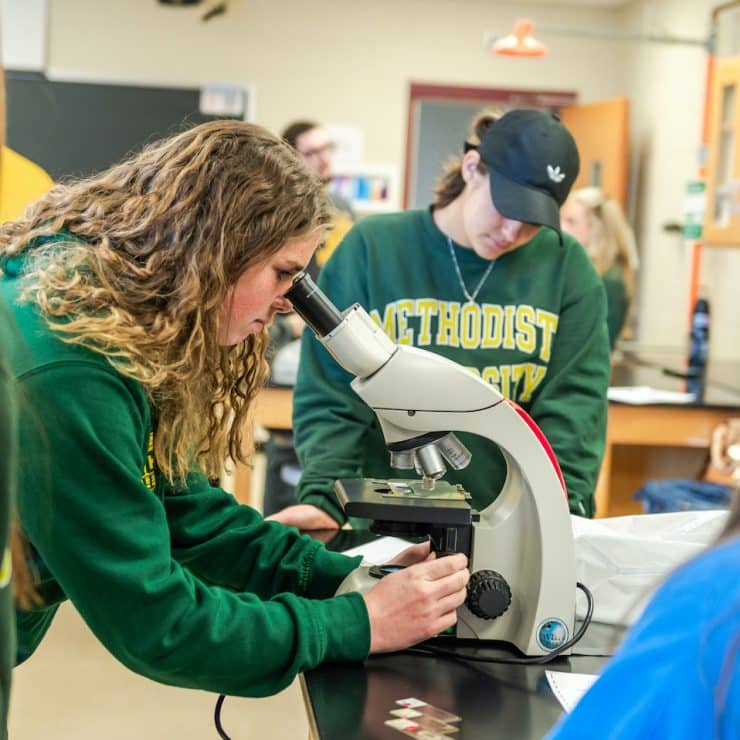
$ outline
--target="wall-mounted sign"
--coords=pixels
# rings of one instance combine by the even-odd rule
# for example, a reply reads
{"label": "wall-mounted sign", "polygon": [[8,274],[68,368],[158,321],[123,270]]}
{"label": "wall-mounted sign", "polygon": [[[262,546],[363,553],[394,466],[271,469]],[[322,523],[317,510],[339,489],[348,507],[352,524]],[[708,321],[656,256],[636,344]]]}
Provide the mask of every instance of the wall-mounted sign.
{"label": "wall-mounted sign", "polygon": [[692,180],[687,182],[684,200],[683,227],[682,231],[683,235],[686,239],[697,240],[701,238],[706,204],[705,182],[702,180]]}
{"label": "wall-mounted sign", "polygon": [[246,118],[246,90],[238,85],[218,84],[209,84],[201,87],[199,107],[200,112],[204,115],[239,117]]}

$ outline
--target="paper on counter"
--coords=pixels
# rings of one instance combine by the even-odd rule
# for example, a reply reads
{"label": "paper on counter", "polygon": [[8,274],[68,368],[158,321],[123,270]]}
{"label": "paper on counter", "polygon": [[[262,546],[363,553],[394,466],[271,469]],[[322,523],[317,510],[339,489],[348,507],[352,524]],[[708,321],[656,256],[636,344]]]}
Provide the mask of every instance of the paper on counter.
{"label": "paper on counter", "polygon": [[566,712],[571,712],[581,698],[589,689],[598,677],[597,675],[562,672],[547,670],[545,672],[551,689]]}
{"label": "paper on counter", "polygon": [[638,405],[651,404],[688,404],[695,401],[695,395],[692,393],[680,392],[658,389],[647,386],[613,386],[608,388],[607,395],[609,401]]}
{"label": "paper on counter", "polygon": [[348,556],[363,555],[363,563],[368,563],[374,565],[381,565],[387,563],[403,550],[409,547],[411,543],[396,537],[382,537],[367,543],[350,549],[343,552],[343,554]]}

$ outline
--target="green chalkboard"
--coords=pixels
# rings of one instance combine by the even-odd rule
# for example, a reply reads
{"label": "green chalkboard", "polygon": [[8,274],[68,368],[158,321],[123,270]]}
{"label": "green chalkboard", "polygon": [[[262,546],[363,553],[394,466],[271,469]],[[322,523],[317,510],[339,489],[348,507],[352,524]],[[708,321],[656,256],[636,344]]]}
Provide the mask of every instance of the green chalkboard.
{"label": "green chalkboard", "polygon": [[9,146],[41,166],[56,180],[89,175],[104,169],[150,142],[193,125],[225,116],[208,116],[199,112],[200,89],[196,88],[179,88],[50,80],[44,74],[6,70],[7,142]]}

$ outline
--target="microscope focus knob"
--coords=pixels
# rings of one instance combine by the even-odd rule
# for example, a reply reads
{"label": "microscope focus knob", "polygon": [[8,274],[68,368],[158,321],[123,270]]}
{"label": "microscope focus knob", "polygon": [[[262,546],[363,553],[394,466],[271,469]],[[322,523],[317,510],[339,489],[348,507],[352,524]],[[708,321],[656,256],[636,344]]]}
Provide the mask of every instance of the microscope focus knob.
{"label": "microscope focus knob", "polygon": [[473,573],[470,578],[467,589],[468,593],[466,603],[471,612],[476,616],[482,619],[494,619],[505,613],[511,602],[511,591],[509,585],[501,574],[492,570],[481,570]]}

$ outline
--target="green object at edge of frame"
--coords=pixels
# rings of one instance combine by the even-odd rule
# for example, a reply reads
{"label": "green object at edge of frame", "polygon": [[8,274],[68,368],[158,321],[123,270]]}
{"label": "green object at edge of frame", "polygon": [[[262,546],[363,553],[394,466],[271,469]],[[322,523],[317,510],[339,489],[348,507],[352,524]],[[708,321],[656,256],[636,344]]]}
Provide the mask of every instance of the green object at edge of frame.
{"label": "green object at edge of frame", "polygon": [[703,224],[706,200],[705,191],[706,187],[704,181],[700,180],[692,180],[687,182],[686,187],[684,203],[684,213],[682,233],[685,239],[701,239]]}

